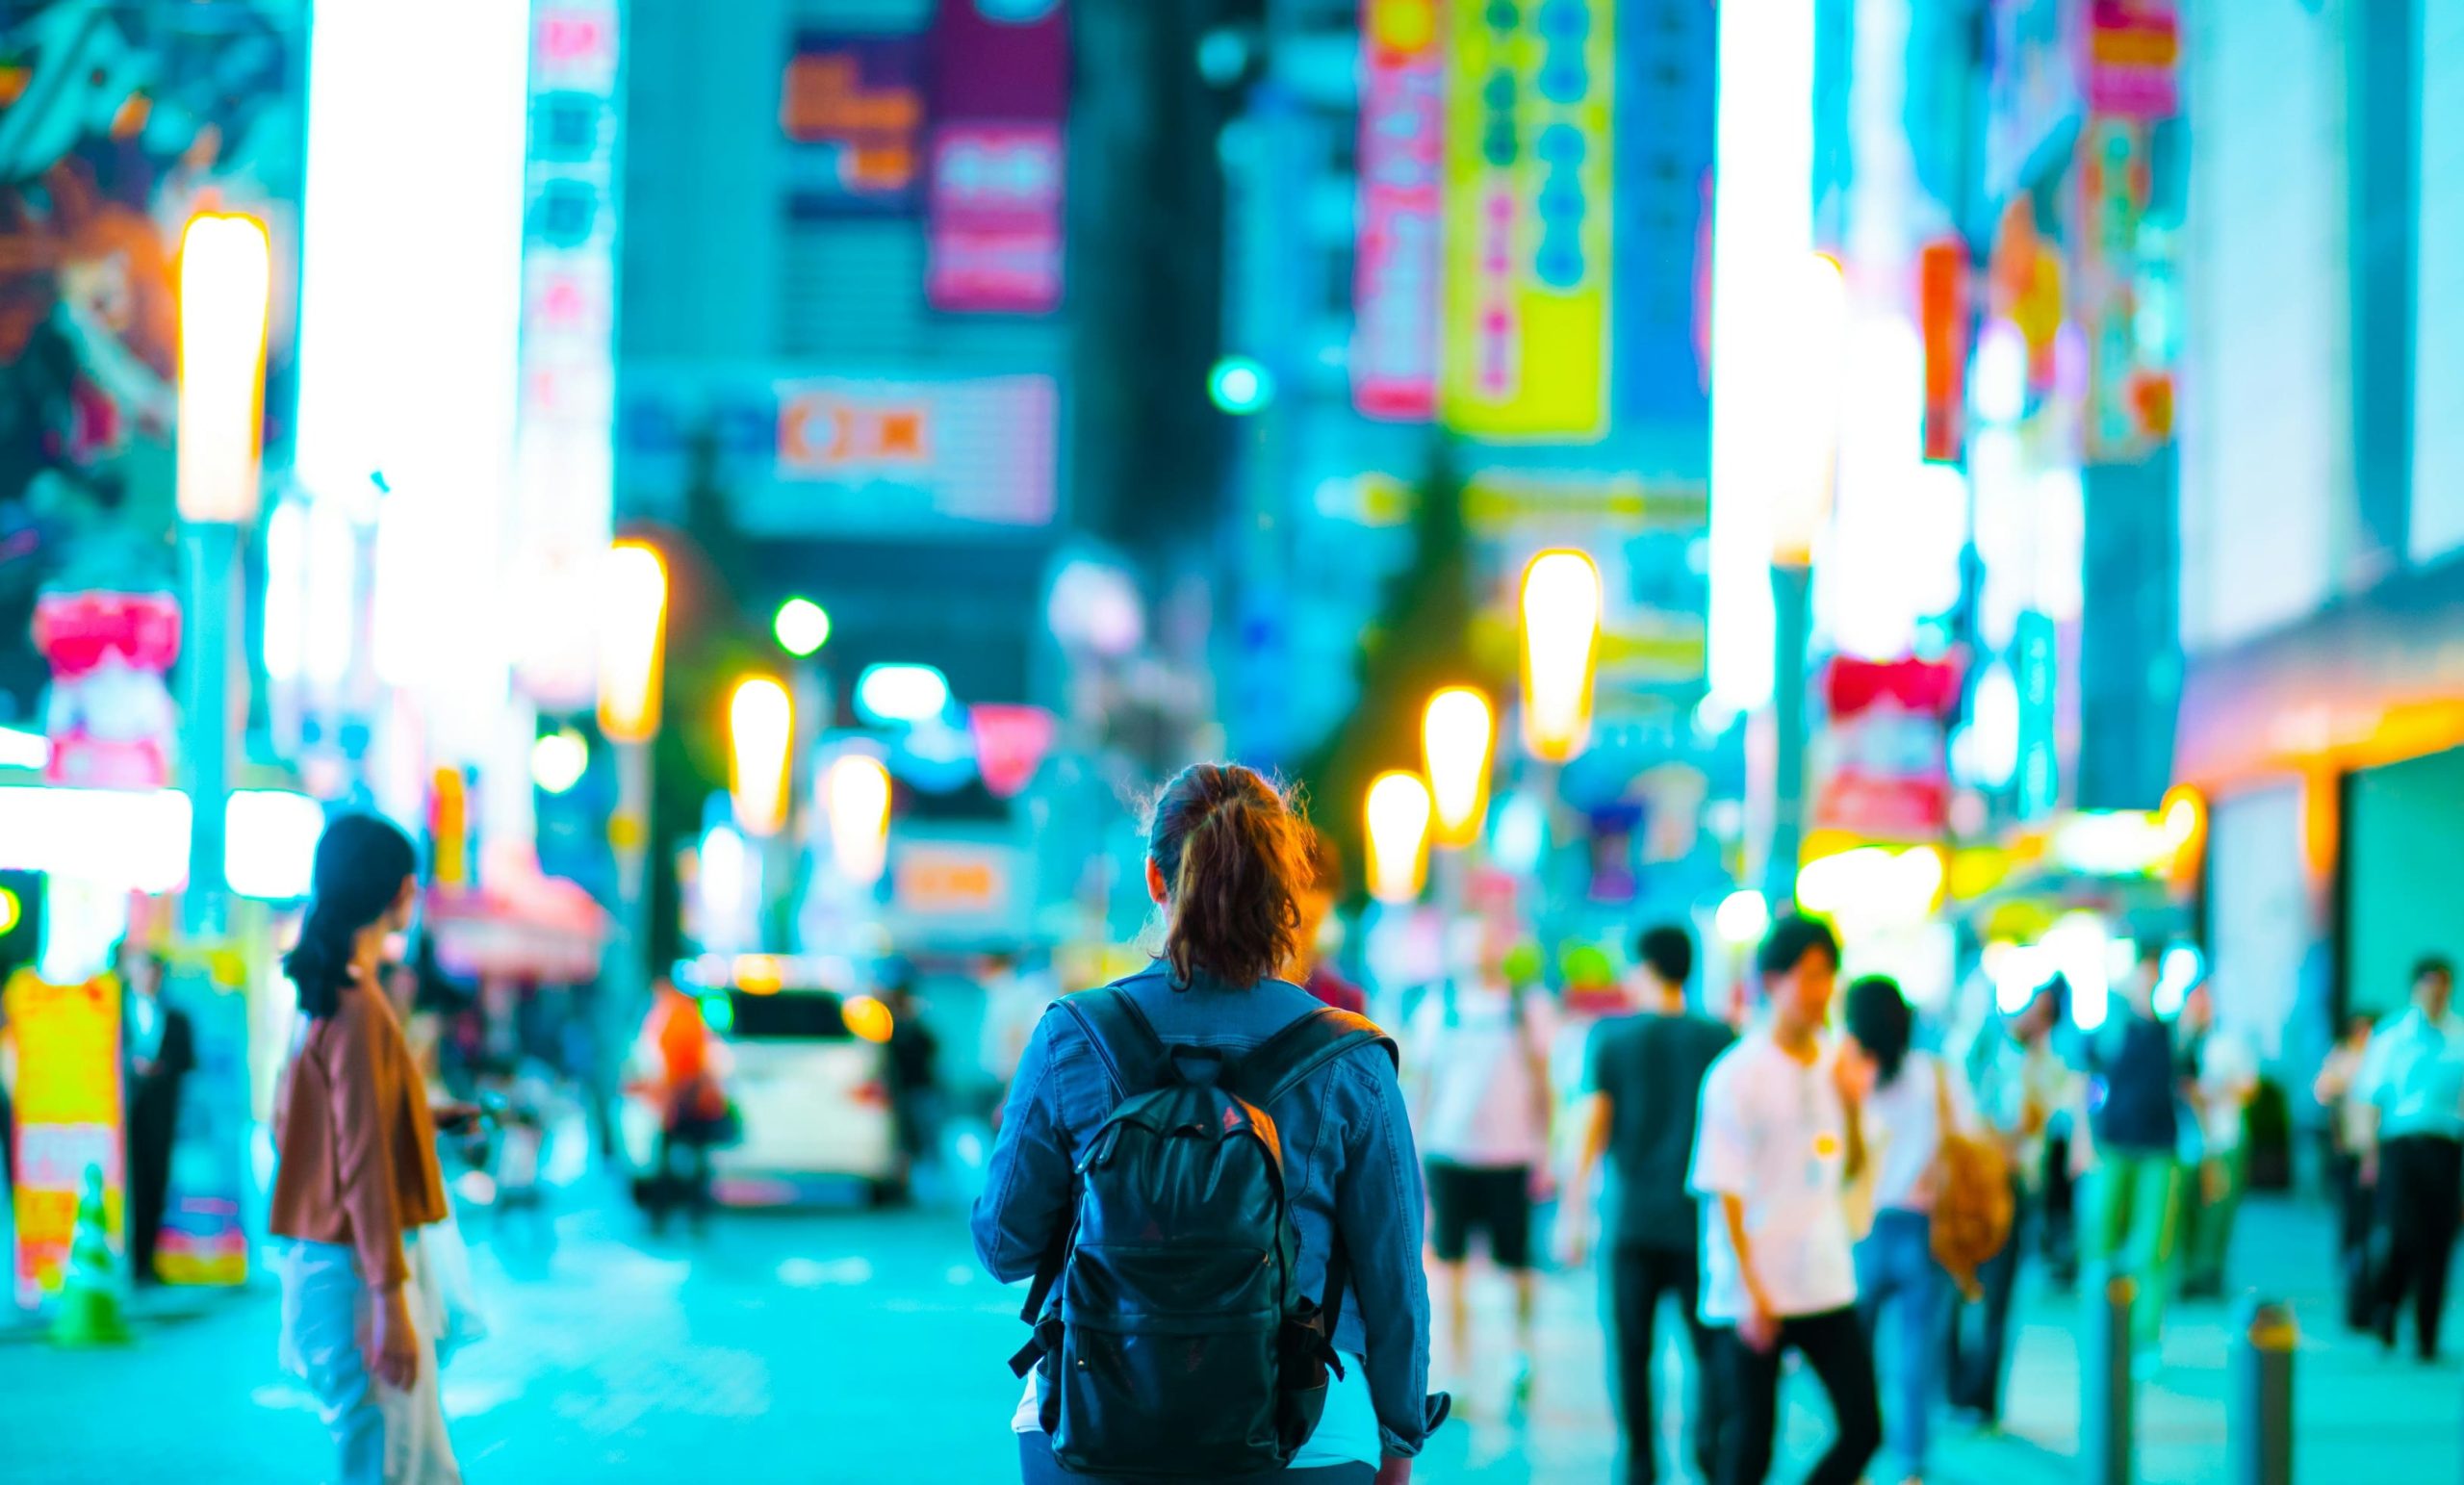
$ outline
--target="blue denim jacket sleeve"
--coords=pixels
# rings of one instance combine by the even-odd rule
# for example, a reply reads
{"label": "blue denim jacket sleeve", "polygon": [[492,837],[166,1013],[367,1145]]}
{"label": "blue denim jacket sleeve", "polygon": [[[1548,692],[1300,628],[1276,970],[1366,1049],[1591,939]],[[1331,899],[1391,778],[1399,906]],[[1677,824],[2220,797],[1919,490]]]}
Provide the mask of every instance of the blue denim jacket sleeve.
{"label": "blue denim jacket sleeve", "polygon": [[1336,1195],[1336,1210],[1354,1297],[1366,1338],[1366,1370],[1384,1450],[1389,1456],[1415,1457],[1446,1412],[1446,1402],[1427,1395],[1429,1309],[1422,1254],[1424,1211],[1418,1161],[1401,1088],[1391,1061],[1381,1052],[1352,1056],[1341,1068],[1348,1139]]}
{"label": "blue denim jacket sleeve", "polygon": [[1048,1012],[1040,1020],[1024,1051],[1010,1088],[1000,1129],[988,1165],[986,1189],[974,1207],[971,1225],[978,1257],[994,1278],[1006,1284],[1031,1276],[1060,1239],[1068,1217],[1073,1164],[1070,1131],[1055,1104],[1056,1064],[1063,1057],[1091,1053],[1083,1041],[1073,1037],[1066,1051],[1055,1050],[1054,1028],[1065,1018]]}

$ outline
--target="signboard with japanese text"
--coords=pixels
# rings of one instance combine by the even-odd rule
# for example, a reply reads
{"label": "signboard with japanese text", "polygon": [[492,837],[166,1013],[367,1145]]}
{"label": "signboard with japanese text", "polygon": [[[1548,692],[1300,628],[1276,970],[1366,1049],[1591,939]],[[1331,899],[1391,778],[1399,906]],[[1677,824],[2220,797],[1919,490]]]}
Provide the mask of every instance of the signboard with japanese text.
{"label": "signboard with japanese text", "polygon": [[2127,461],[2142,456],[2153,442],[2147,397],[2156,385],[2141,355],[2138,313],[2142,237],[2152,194],[2149,125],[2126,119],[2092,116],[2081,134],[2076,170],[2081,206],[2076,317],[2087,348],[2088,381],[2082,431],[2086,451],[2092,460]]}
{"label": "signboard with japanese text", "polygon": [[761,536],[854,535],[885,537],[1037,530],[1050,525],[1057,512],[1059,389],[1053,377],[1038,374],[942,377],[783,376],[753,369],[732,371],[646,365],[629,376],[619,429],[629,490],[651,509],[684,487],[695,439],[711,438],[737,519],[748,532]]}
{"label": "signboard with japanese text", "polygon": [[1362,17],[1358,222],[1355,249],[1354,330],[1350,360],[1353,406],[1366,417],[1401,422],[1426,422],[1435,412],[1439,349],[1438,316],[1443,259],[1446,79],[1437,0],[1364,0]]}
{"label": "signboard with japanese text", "polygon": [[1704,460],[1708,459],[1710,273],[1718,58],[1715,0],[1627,0],[1617,104],[1618,196],[1616,204],[1619,300],[1616,309],[1615,386],[1619,417],[1673,427],[1700,429]]}
{"label": "signboard with japanese text", "polygon": [[196,1065],[182,1082],[167,1207],[155,1255],[156,1271],[167,1284],[236,1287],[247,1279],[249,1242],[242,1217],[251,1107],[247,1006],[243,985],[223,982],[216,965],[199,964],[188,972],[176,972],[172,989],[192,1029]]}
{"label": "signboard with japanese text", "polygon": [[1536,0],[1526,4],[1451,6],[1446,143],[1446,280],[1440,413],[1447,426],[1470,437],[1505,442],[1592,442],[1606,433],[1609,407],[1616,29],[1614,7],[1600,0]]}
{"label": "signboard with japanese text", "polygon": [[525,694],[540,704],[563,710],[584,705],[592,695],[596,649],[586,598],[612,528],[615,282],[618,244],[617,159],[620,17],[616,0],[539,0],[532,13],[514,466],[516,486],[510,524],[516,568],[533,575],[516,678]]}
{"label": "signboard with japanese text", "polygon": [[1068,12],[1063,0],[943,0],[926,40],[933,113],[927,184],[927,297],[935,309],[953,313],[1042,315],[1060,308],[1065,283],[1065,215],[1070,52]]}
{"label": "signboard with japanese text", "polygon": [[121,986],[108,973],[77,985],[49,985],[30,970],[19,970],[0,995],[0,1014],[15,1063],[13,1180],[15,1297],[20,1307],[33,1308],[58,1290],[74,1237],[78,1202],[88,1169],[100,1169],[105,1194],[105,1223],[116,1248],[124,1235],[123,1112],[120,1036]]}
{"label": "signboard with japanese text", "polygon": [[792,219],[810,220],[851,216],[905,216],[919,205],[925,119],[924,38],[914,36],[848,35],[800,28],[793,36],[782,94],[779,124],[787,142],[787,214]]}
{"label": "signboard with japanese text", "polygon": [[2149,121],[2170,117],[2179,112],[2178,64],[2180,49],[2178,0],[2090,0],[2087,78],[2088,106],[2092,114]]}

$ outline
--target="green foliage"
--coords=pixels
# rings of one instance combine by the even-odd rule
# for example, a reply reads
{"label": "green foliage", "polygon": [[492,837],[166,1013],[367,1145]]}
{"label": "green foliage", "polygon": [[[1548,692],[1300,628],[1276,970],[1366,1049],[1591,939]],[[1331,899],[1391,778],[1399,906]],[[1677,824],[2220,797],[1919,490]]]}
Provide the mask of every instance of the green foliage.
{"label": "green foliage", "polygon": [[1299,767],[1317,825],[1336,839],[1357,888],[1366,858],[1362,809],[1369,782],[1381,771],[1421,767],[1420,721],[1426,698],[1446,684],[1478,684],[1494,698],[1502,694],[1499,678],[1484,673],[1473,653],[1472,632],[1476,605],[1470,541],[1463,515],[1463,479],[1450,450],[1442,445],[1414,500],[1412,525],[1415,546],[1413,559],[1388,582],[1376,617],[1362,635],[1355,704],[1350,714]]}

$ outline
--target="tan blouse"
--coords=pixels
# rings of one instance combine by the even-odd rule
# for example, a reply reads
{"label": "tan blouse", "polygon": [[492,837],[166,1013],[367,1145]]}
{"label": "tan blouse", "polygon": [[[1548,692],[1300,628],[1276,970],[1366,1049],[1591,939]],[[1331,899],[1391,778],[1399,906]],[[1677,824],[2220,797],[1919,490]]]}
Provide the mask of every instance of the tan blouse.
{"label": "tan blouse", "polygon": [[400,1235],[405,1229],[443,1221],[447,1213],[426,1091],[396,1015],[380,991],[353,985],[343,989],[335,1015],[311,1022],[283,1071],[273,1116],[279,1162],[272,1197],[270,1228],[277,1236],[353,1246],[364,1281],[378,1288],[399,1285],[409,1277]]}

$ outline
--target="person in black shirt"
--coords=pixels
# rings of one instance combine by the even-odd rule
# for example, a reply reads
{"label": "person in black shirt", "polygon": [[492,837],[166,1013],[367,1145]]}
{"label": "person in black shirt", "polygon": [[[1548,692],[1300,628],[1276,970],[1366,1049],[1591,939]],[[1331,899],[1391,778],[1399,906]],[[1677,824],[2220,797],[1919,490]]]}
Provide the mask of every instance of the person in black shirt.
{"label": "person in black shirt", "polygon": [[[1609,1168],[1606,1213],[1607,1279],[1615,1335],[1619,1412],[1625,1439],[1627,1485],[1651,1485],[1657,1477],[1652,1374],[1657,1309],[1664,1294],[1681,1304],[1696,1365],[1694,1454],[1705,1478],[1715,1477],[1718,1424],[1728,1411],[1715,1396],[1720,1369],[1711,1363],[1711,1337],[1699,1313],[1701,1214],[1686,1182],[1707,1069],[1734,1038],[1730,1026],[1687,1010],[1685,988],[1693,965],[1693,942],[1684,928],[1664,925],[1646,930],[1636,941],[1642,986],[1640,1011],[1599,1023],[1589,1040],[1574,1191],[1583,1191],[1604,1155]],[[1579,1202],[1568,1202],[1564,1218],[1569,1260],[1582,1261],[1587,1236]]]}

